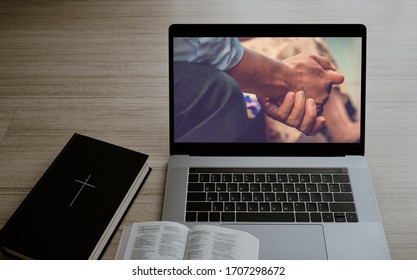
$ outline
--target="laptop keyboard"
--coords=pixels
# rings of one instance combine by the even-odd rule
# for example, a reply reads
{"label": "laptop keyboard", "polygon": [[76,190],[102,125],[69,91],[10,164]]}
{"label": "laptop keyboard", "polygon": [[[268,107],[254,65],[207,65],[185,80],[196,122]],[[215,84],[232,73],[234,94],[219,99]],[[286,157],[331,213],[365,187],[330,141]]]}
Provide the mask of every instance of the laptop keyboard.
{"label": "laptop keyboard", "polygon": [[346,168],[313,169],[293,168],[267,169],[207,168],[189,168],[185,221],[192,222],[283,222],[319,223],[324,222],[358,222],[355,204],[348,173]]}

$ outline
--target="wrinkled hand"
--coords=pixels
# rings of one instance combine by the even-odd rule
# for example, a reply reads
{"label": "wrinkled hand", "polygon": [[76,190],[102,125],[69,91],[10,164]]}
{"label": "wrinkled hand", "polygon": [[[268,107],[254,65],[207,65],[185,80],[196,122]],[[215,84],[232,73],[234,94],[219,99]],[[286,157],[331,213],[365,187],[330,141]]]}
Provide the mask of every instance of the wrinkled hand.
{"label": "wrinkled hand", "polygon": [[282,61],[292,69],[287,79],[289,86],[289,90],[296,92],[301,90],[305,92],[306,99],[313,98],[317,106],[319,116],[322,113],[323,107],[327,100],[332,88],[333,84],[341,84],[344,80],[344,76],[336,72],[335,73],[336,67],[329,62],[326,58],[314,55],[300,54],[286,59]]}
{"label": "wrinkled hand", "polygon": [[307,99],[303,91],[299,91],[295,93],[291,92],[287,93],[284,99],[280,105],[277,104],[268,98],[264,98],[259,100],[263,107],[266,114],[270,117],[287,125],[295,128],[307,135],[313,135],[321,130],[325,123],[325,118],[322,116],[317,116],[317,110],[315,102],[312,98]]}

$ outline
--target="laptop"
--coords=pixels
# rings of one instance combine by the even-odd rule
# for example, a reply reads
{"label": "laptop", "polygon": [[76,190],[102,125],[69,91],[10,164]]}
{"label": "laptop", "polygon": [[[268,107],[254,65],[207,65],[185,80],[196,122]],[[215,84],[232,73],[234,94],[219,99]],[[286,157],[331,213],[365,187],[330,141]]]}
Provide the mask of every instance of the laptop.
{"label": "laptop", "polygon": [[[375,195],[367,162],[364,156],[365,145],[366,26],[358,24],[216,24],[212,25],[192,24],[173,24],[169,29],[170,158],[168,164],[162,220],[179,222],[189,226],[196,224],[210,224],[249,232],[260,240],[259,259],[391,259]],[[244,52],[249,50],[280,61],[301,53],[324,57],[337,67],[337,72],[344,74],[344,82],[338,85],[334,84],[323,111],[326,121],[325,128],[310,136],[279,121],[267,117],[255,94],[242,89],[228,74],[230,69],[221,64],[239,63],[239,49],[243,46]],[[352,134],[350,139],[341,137],[346,131]],[[215,41],[224,42],[219,48]],[[236,54],[228,56],[236,48]],[[233,97],[228,92],[237,92]]]}

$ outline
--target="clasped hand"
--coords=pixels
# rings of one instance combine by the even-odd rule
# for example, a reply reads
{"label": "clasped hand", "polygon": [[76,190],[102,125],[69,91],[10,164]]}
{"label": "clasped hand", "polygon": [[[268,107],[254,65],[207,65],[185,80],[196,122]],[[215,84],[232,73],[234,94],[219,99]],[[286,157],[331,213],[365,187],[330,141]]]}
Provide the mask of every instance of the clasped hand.
{"label": "clasped hand", "polygon": [[323,111],[323,107],[329,97],[333,84],[341,84],[344,80],[344,76],[334,71],[337,69],[325,58],[313,55],[299,54],[283,61],[290,69],[287,76],[287,80],[289,91],[284,97],[275,99],[270,97],[264,97],[259,100],[264,108],[265,113],[270,117],[292,127],[296,128],[307,135],[312,135],[320,131],[325,123],[325,116],[320,116]]}

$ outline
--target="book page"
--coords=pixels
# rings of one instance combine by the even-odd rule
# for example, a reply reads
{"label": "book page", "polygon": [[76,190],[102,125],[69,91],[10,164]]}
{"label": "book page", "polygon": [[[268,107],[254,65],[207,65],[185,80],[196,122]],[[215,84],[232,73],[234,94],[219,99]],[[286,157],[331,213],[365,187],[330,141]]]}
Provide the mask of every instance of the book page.
{"label": "book page", "polygon": [[188,233],[189,229],[185,226],[181,224],[172,222],[164,222],[158,221],[156,222],[152,222],[134,223],[131,228],[129,237],[123,259],[150,260],[159,260],[178,259],[182,260],[184,257]]}
{"label": "book page", "polygon": [[246,232],[215,226],[206,225],[197,225],[190,229],[186,253],[185,259],[209,260],[210,259],[216,260],[235,259],[258,259],[259,245],[259,240],[253,236]]}

